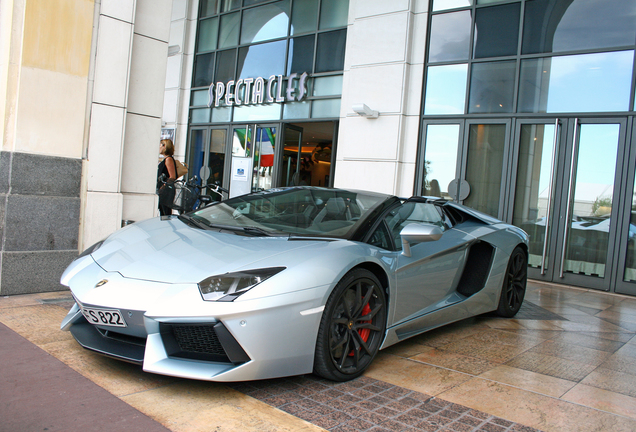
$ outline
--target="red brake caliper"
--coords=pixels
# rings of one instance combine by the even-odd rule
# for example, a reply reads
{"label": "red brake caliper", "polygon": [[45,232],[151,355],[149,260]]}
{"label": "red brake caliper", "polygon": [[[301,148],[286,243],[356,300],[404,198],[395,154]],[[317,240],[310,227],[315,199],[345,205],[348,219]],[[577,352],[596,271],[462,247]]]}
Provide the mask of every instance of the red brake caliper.
{"label": "red brake caliper", "polygon": [[[362,340],[366,343],[368,340],[371,330],[367,328],[363,329],[357,330]],[[368,303],[367,303],[362,310],[362,316],[364,316],[370,313],[371,309]],[[353,356],[354,355],[354,351],[352,350],[349,354],[349,356]],[[371,323],[370,319],[369,321],[362,321],[365,323]]]}

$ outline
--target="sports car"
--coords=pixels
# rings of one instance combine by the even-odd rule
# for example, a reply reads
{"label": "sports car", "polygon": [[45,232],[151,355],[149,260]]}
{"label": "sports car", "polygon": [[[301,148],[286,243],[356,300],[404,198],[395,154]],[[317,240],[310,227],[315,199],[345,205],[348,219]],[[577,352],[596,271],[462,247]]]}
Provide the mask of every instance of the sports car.
{"label": "sports car", "polygon": [[159,217],[128,225],[83,252],[64,272],[60,283],[69,287],[76,302],[60,326],[70,332],[81,346],[101,354],[142,365],[146,372],[211,381],[242,381],[313,373],[330,380],[345,381],[363,374],[380,350],[425,331],[489,311],[504,317],[514,317],[523,302],[527,279],[528,237],[523,230],[466,207],[437,198],[416,196],[408,199],[363,191],[309,187],[293,187],[268,190],[225,200],[187,214]]}

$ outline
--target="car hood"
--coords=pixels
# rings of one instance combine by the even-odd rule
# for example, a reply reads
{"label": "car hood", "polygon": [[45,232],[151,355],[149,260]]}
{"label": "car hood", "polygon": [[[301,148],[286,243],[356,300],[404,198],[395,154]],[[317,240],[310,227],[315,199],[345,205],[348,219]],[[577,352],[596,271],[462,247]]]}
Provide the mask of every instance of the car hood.
{"label": "car hood", "polygon": [[256,237],[194,228],[175,218],[165,219],[155,218],[127,226],[110,236],[101,247],[91,254],[98,265],[108,272],[117,272],[126,278],[130,278],[171,283],[197,283],[209,276],[244,269],[251,269],[277,265],[284,266],[282,256],[315,245],[317,241],[288,241],[288,237]]}

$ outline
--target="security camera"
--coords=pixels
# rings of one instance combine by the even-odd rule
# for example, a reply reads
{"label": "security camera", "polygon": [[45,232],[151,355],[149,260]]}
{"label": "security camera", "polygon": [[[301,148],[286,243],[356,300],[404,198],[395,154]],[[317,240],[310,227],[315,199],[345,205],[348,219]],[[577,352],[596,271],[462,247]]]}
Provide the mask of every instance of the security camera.
{"label": "security camera", "polygon": [[357,113],[359,115],[367,118],[374,119],[378,117],[379,116],[379,112],[375,110],[370,109],[366,104],[354,104],[352,107],[353,111]]}

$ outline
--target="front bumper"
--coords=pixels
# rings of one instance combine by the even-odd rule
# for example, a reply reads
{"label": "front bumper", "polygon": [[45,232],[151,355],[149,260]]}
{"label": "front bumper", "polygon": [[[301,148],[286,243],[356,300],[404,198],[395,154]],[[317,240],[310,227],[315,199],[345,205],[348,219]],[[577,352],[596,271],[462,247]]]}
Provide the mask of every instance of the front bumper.
{"label": "front bumper", "polygon": [[[182,287],[169,296],[166,289],[146,312],[132,308],[134,301],[117,308],[116,304],[100,302],[97,295],[75,296],[87,307],[101,307],[116,308],[127,318],[133,316],[127,328],[116,328],[92,325],[84,317],[76,304],[62,323],[63,329],[68,329],[82,347],[113,358],[142,365],[144,371],[178,377],[215,381],[238,381],[270,378],[309,373],[313,370],[314,351],[318,329],[323,310],[322,303],[327,287],[315,288],[272,297],[236,302],[203,302],[196,287]],[[128,290],[128,298],[136,297]],[[117,294],[116,299],[127,299]]]}

